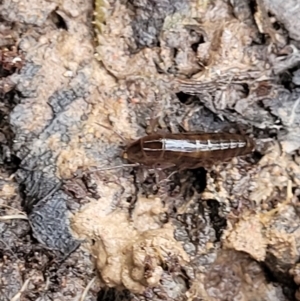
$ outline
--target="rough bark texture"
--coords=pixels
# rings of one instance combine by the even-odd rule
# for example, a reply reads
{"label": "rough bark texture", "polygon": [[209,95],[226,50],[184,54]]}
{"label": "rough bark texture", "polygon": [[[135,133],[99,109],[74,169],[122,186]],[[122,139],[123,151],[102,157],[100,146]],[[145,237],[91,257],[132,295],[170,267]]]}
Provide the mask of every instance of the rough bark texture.
{"label": "rough bark texture", "polygon": [[[0,270],[1,277],[0,301],[10,300],[19,293],[23,300],[144,300],[300,300],[299,277],[300,233],[299,229],[300,161],[300,36],[299,5],[297,0],[275,1],[261,0],[251,1],[219,0],[193,1],[150,0],[44,1],[15,1],[3,0],[0,4]],[[207,170],[202,168],[171,174],[173,170],[151,171],[138,167],[108,168],[122,165],[122,151],[124,144],[144,135],[155,127],[165,131],[241,132],[257,140],[256,152],[251,156],[216,165]]]}

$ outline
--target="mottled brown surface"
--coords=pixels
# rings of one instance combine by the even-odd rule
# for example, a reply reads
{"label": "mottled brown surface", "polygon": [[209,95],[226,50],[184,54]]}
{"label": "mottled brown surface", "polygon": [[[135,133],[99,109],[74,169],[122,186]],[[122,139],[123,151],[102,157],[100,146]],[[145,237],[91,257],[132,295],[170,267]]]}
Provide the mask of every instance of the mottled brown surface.
{"label": "mottled brown surface", "polygon": [[[15,1],[3,0],[0,5],[0,189],[0,301],[20,296],[22,300],[208,300],[299,300],[299,203],[300,91],[298,19],[294,19],[295,1],[289,0],[279,5],[279,1],[238,1],[98,0],[94,8],[92,1]],[[252,155],[217,164],[206,170],[202,168],[175,173],[128,167],[108,169],[122,164],[121,155],[125,144],[145,135],[155,126],[166,132],[194,131],[242,133],[256,138],[256,152]],[[92,24],[94,9],[97,16]]]}

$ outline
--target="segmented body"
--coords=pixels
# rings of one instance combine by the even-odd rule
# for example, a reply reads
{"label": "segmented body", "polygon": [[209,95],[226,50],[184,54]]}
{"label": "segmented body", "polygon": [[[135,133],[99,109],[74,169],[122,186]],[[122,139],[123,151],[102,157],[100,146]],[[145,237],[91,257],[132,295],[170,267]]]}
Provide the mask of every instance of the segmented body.
{"label": "segmented body", "polygon": [[145,165],[150,166],[164,165],[169,166],[176,166],[180,169],[190,169],[209,166],[219,162],[225,161],[234,157],[246,155],[250,153],[254,150],[255,144],[253,140],[246,136],[236,134],[220,133],[180,133],[178,134],[152,134],[139,139],[128,146],[125,152],[128,161]]}

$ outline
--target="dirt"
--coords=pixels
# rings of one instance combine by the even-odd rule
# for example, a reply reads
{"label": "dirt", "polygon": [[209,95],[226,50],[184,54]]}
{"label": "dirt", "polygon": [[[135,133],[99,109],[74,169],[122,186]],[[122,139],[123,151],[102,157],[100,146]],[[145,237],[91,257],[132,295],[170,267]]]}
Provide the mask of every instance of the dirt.
{"label": "dirt", "polygon": [[[26,2],[3,0],[0,4],[0,268],[0,300],[208,300],[300,300],[299,260],[300,130],[300,67],[299,6],[296,0],[278,1],[259,0],[253,1],[217,0],[195,1],[147,0],[47,1],[30,0]],[[166,169],[159,172],[147,168],[128,166],[122,156],[124,145],[155,130],[173,133],[187,131],[240,133],[256,140],[255,153],[203,169],[183,170]]]}

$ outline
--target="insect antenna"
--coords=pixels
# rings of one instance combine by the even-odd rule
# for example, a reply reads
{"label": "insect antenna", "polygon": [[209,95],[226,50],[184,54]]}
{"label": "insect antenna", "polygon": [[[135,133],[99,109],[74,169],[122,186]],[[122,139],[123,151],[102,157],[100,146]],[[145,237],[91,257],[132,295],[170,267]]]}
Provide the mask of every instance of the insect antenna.
{"label": "insect antenna", "polygon": [[[136,167],[140,165],[139,163],[134,163],[130,164],[124,164],[115,166],[107,167],[100,167],[90,171],[90,173],[98,171],[103,171],[116,169],[130,167]],[[110,131],[111,131],[119,137],[123,142],[125,147],[127,143],[126,139],[120,134],[114,130],[100,123],[95,122],[97,123],[96,124]],[[122,157],[125,159],[127,158],[123,155]]]}
{"label": "insect antenna", "polygon": [[109,167],[100,167],[89,171],[89,173],[92,173],[98,171],[112,170],[115,169],[127,167],[136,167],[141,165],[138,163],[133,163],[131,164],[125,164]]}
{"label": "insect antenna", "polygon": [[96,121],[96,124],[108,130],[113,132],[115,134],[123,141],[124,145],[128,144],[127,143],[126,139],[119,133],[114,130],[113,129],[108,127],[109,126],[102,125],[104,124],[98,123]]}

